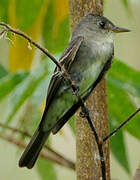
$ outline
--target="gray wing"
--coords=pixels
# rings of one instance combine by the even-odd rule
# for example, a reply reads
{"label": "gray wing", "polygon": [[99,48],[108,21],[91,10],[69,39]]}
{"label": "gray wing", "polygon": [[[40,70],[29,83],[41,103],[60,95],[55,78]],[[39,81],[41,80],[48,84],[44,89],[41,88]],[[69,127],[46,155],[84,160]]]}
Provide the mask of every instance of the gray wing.
{"label": "gray wing", "polygon": [[[60,63],[64,66],[67,71],[70,69],[71,64],[74,60],[76,54],[83,40],[83,37],[80,36],[71,41],[67,48],[62,55],[59,61],[60,61]],[[56,93],[59,88],[62,81],[63,77],[58,75],[59,76],[54,75],[57,74],[55,73],[59,71],[58,67],[56,67],[54,73],[54,74],[51,79],[48,89],[48,93],[47,94],[45,110],[44,111],[41,122],[42,123],[45,118],[50,105],[53,100],[54,97]]]}

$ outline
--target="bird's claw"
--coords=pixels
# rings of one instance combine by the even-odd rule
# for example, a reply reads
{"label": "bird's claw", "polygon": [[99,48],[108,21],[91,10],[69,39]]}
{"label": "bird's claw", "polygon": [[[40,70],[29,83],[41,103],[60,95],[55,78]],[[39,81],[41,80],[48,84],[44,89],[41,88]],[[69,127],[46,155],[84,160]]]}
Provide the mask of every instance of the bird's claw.
{"label": "bird's claw", "polygon": [[74,95],[78,95],[80,88],[78,85],[74,85],[73,87],[73,91],[72,94]]}
{"label": "bird's claw", "polygon": [[87,107],[82,108],[82,111],[79,113],[80,117],[84,118],[89,116],[89,111]]}
{"label": "bird's claw", "polygon": [[63,72],[59,71],[56,71],[53,75],[53,77],[59,77],[63,75]]}

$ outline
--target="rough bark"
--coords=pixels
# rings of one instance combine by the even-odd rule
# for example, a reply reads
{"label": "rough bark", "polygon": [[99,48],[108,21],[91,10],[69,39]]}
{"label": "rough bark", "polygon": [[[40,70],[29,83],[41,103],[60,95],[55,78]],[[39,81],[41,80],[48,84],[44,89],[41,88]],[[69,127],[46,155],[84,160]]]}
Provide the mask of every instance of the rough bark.
{"label": "rough bark", "polygon": [[[77,112],[76,117],[76,147],[77,159],[76,166],[77,176],[77,180],[100,180],[101,178],[101,169],[98,150],[97,145],[95,139],[86,119],[82,118],[79,117],[79,112]],[[108,124],[108,116],[106,98],[106,85],[105,78],[104,78],[101,83],[97,86],[86,102],[86,106],[89,108],[92,121],[95,127],[100,139],[101,139],[107,135],[109,131]],[[69,0],[70,15],[71,29],[73,29],[78,21],[82,18],[81,17],[87,14],[92,12],[93,13],[103,14],[103,0]],[[106,142],[103,147],[104,154],[106,162],[106,180],[110,180],[110,169],[109,148],[109,142]]]}

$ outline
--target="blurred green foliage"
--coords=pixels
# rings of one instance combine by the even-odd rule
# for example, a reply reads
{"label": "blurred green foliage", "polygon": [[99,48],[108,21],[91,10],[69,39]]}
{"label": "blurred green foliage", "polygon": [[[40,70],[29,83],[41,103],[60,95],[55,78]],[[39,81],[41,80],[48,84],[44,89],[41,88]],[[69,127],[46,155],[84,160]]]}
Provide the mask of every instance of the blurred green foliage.
{"label": "blurred green foliage", "polygon": [[[16,11],[18,26],[21,30],[25,31],[31,27],[35,22],[38,17],[39,16],[42,5],[45,1],[46,0],[33,0],[35,1],[31,0],[30,1],[28,0],[16,0],[16,4],[15,2],[16,7]],[[26,9],[26,14],[25,12]]]}
{"label": "blurred green foliage", "polygon": [[10,0],[1,0],[0,3],[0,20],[6,22],[8,22],[8,8],[6,7],[9,7]]}
{"label": "blurred green foliage", "polygon": [[45,160],[40,158],[38,162],[37,163],[37,168],[42,179],[49,180],[57,180],[57,175],[54,167],[54,163],[50,162],[51,161],[47,161]]}

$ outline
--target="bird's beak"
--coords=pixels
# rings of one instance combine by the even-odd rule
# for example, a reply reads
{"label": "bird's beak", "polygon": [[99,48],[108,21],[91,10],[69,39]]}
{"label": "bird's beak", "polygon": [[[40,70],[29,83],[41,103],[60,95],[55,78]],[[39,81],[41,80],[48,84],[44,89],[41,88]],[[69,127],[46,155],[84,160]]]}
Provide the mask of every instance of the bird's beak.
{"label": "bird's beak", "polygon": [[113,27],[112,31],[116,33],[126,32],[130,32],[130,30],[125,28],[118,27],[114,26],[116,27]]}

